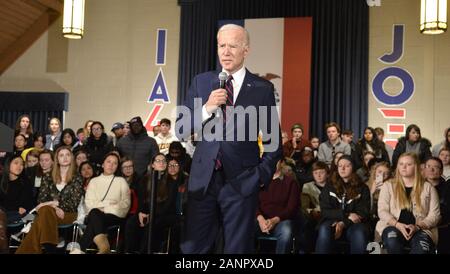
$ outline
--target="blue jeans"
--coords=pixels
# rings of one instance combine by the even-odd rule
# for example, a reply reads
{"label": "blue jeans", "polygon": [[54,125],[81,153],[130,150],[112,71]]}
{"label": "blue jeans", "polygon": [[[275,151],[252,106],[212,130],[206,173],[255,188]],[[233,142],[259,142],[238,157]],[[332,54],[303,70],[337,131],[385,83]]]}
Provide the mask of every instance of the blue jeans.
{"label": "blue jeans", "polygon": [[422,230],[417,231],[409,241],[405,238],[401,232],[397,228],[389,226],[383,230],[382,237],[383,242],[389,254],[401,254],[405,253],[405,247],[409,244],[411,248],[410,254],[433,254],[435,249],[434,244],[431,238]]}
{"label": "blue jeans", "polygon": [[318,233],[318,237],[316,243],[316,254],[328,254],[334,251],[337,241],[342,241],[349,242],[350,246],[350,254],[365,254],[369,235],[368,230],[366,225],[361,223],[354,224],[349,227],[344,229],[342,235],[338,240],[334,239],[335,235],[335,227],[332,227],[332,225],[335,221],[328,220],[320,224]]}
{"label": "blue jeans", "polygon": [[284,220],[277,224],[273,230],[268,234],[262,233],[258,224],[258,236],[266,236],[275,237],[277,238],[276,249],[276,254],[283,254],[290,253],[293,243],[293,221],[291,220]]}

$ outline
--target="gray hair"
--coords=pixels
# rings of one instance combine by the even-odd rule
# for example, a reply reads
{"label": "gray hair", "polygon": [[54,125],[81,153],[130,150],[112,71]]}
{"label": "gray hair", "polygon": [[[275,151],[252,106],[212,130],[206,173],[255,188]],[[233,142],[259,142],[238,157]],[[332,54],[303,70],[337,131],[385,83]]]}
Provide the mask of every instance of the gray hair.
{"label": "gray hair", "polygon": [[248,31],[243,27],[239,25],[233,24],[226,24],[219,28],[219,29],[217,33],[217,39],[218,37],[218,36],[221,31],[230,30],[239,30],[244,32],[244,46],[249,46],[250,44],[250,37]]}

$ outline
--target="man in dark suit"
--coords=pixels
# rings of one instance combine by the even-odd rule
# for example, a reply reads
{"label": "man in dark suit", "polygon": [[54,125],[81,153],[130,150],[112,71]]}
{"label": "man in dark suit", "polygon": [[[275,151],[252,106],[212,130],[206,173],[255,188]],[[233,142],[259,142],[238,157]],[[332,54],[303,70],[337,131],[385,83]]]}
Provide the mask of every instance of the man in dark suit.
{"label": "man in dark suit", "polygon": [[[218,55],[223,72],[228,76],[226,82],[219,84],[218,71],[212,71],[197,75],[193,80],[184,105],[184,112],[179,113],[176,129],[179,138],[186,140],[194,131],[199,138],[193,158],[188,187],[188,195],[185,236],[181,244],[182,253],[206,253],[211,251],[220,227],[223,227],[224,253],[248,253],[253,251],[254,242],[256,210],[258,201],[258,193],[262,186],[268,185],[275,171],[277,161],[282,157],[281,136],[278,115],[276,109],[273,84],[249,72],[244,65],[244,61],[249,51],[249,37],[247,31],[239,25],[228,24],[220,28],[217,35],[218,47]],[[262,131],[265,151],[261,158],[256,136]]]}

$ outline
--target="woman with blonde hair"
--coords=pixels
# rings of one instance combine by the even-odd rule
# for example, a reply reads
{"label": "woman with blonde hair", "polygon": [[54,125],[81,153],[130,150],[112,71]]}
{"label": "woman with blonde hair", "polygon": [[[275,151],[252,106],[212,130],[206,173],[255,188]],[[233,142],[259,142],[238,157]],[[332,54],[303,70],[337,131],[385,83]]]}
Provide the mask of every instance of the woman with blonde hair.
{"label": "woman with blonde hair", "polygon": [[437,242],[438,234],[437,225],[440,219],[440,211],[439,198],[437,192],[434,187],[423,179],[420,172],[420,164],[418,156],[412,152],[408,152],[401,155],[398,159],[398,163],[395,177],[391,182],[387,182],[382,185],[378,202],[378,215],[380,219],[376,226],[376,238],[381,236],[389,254],[403,254],[405,245],[410,245],[412,254],[428,254],[433,253]]}
{"label": "woman with blonde hair", "polygon": [[46,143],[45,148],[51,150],[51,151],[55,151],[57,146],[60,142],[61,136],[61,129],[62,127],[61,122],[58,117],[54,117],[50,119],[48,127],[50,133],[46,135]]}
{"label": "woman with blonde hair", "polygon": [[76,170],[73,155],[69,147],[61,147],[56,150],[54,164],[51,176],[43,176],[38,197],[38,206],[36,207],[38,214],[33,223],[29,232],[24,239],[16,252],[18,254],[29,254],[31,253],[38,254],[42,253],[42,247],[44,247],[47,253],[52,253],[59,241],[58,229],[58,225],[63,224],[71,224],[76,220],[77,214],[77,208],[83,194],[83,191],[80,177],[76,175]]}
{"label": "woman with blonde hair", "polygon": [[85,145],[87,143],[87,139],[90,135],[91,131],[91,127],[94,121],[92,120],[87,120],[84,125],[83,130],[85,138],[83,141],[83,145]]}

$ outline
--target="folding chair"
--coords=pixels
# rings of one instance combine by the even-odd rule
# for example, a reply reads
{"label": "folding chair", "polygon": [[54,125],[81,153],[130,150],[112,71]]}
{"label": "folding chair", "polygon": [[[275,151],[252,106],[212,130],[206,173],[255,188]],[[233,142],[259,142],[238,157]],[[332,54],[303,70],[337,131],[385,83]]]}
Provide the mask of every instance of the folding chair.
{"label": "folding chair", "polygon": [[67,230],[71,228],[72,228],[72,234],[71,241],[74,242],[76,231],[77,228],[76,228],[74,223],[70,223],[72,224],[64,224],[58,225],[58,230],[60,231],[64,231],[63,241],[63,246],[59,248],[60,242],[57,247],[59,249],[64,249],[65,251],[66,245],[67,247],[66,240],[68,240],[67,234]]}
{"label": "folding chair", "polygon": [[121,230],[121,226],[119,225],[114,225],[107,228],[108,232],[108,237],[109,239],[109,235],[110,231],[116,231],[116,235],[114,241],[113,240],[114,245],[111,245],[111,253],[118,253],[119,251],[120,234]]}
{"label": "folding chair", "polygon": [[7,224],[7,230],[9,235],[9,248],[12,249],[16,249],[19,247],[21,239],[22,241],[25,235],[24,233],[20,235],[20,241],[17,240],[11,237],[13,233],[15,233],[19,231],[24,227],[25,223],[21,221],[18,221],[18,222]]}
{"label": "folding chair", "polygon": [[[276,245],[278,239],[276,237],[270,236],[258,236],[257,239],[257,252],[260,253],[275,253]],[[268,246],[267,243],[270,242],[270,243]]]}

